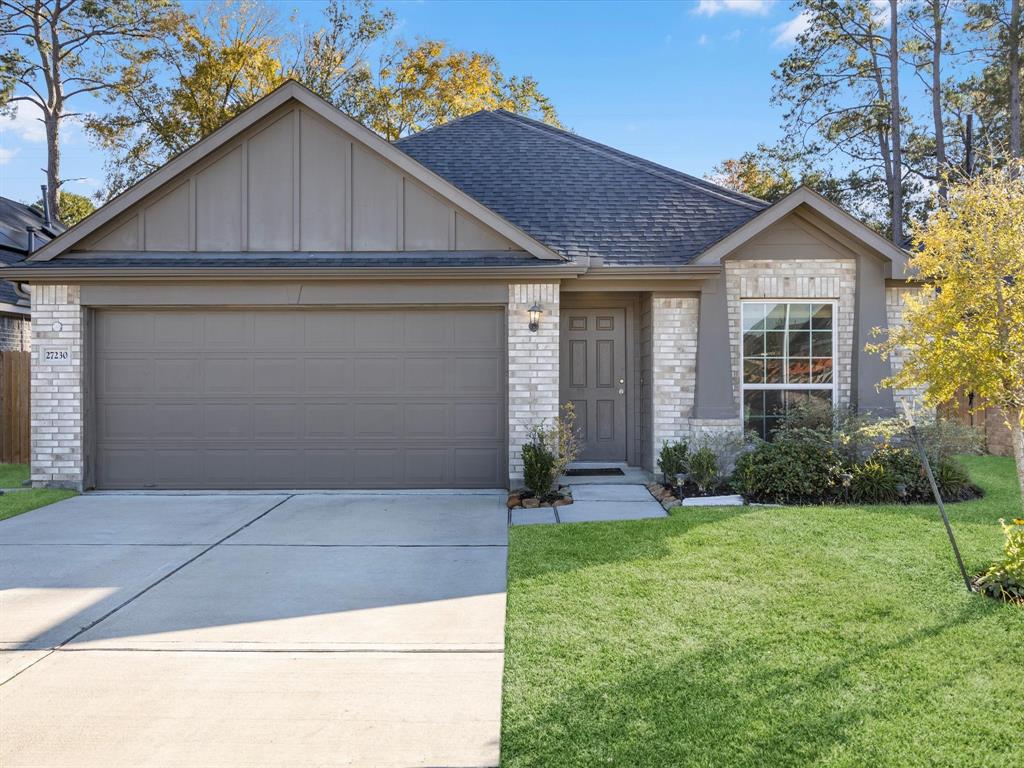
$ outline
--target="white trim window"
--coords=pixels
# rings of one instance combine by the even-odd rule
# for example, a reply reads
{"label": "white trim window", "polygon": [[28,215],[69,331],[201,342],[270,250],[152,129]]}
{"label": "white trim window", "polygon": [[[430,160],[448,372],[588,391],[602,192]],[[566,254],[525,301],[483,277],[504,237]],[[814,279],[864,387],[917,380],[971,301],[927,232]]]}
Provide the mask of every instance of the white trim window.
{"label": "white trim window", "polygon": [[744,430],[757,432],[763,439],[769,439],[790,407],[813,398],[834,404],[836,395],[835,354],[835,326],[836,304],[831,301],[742,301],[741,372]]}

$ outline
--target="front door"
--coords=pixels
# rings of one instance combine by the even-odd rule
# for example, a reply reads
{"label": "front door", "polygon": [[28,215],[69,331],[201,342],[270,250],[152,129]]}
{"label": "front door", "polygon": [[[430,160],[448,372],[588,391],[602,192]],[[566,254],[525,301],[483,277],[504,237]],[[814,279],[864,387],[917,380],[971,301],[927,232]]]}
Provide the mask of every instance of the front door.
{"label": "front door", "polygon": [[579,461],[625,462],[626,458],[626,386],[625,309],[562,309],[563,330],[561,348],[561,401],[574,403],[580,446]]}

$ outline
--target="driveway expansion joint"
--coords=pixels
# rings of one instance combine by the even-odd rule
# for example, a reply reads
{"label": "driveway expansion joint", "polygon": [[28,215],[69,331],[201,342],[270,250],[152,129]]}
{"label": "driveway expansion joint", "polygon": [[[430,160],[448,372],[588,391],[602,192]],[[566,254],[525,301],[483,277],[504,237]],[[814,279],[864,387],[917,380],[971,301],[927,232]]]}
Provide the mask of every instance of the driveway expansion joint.
{"label": "driveway expansion joint", "polygon": [[288,501],[293,496],[288,496],[262,512],[255,517],[204,549],[159,578],[134,595],[79,630],[55,646],[53,650],[59,650],[83,634],[107,619],[116,613],[209,552],[233,536],[239,533]]}

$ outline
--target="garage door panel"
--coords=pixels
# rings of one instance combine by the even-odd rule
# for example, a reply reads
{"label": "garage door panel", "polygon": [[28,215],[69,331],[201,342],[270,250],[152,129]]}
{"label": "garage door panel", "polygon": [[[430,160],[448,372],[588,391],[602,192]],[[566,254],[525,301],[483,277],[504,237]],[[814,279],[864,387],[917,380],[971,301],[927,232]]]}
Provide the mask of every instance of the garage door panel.
{"label": "garage door panel", "polygon": [[153,329],[153,344],[156,349],[192,349],[202,342],[202,317],[195,314],[171,313],[157,313],[153,315],[154,320]]}
{"label": "garage door panel", "polygon": [[350,404],[341,402],[328,402],[326,403],[310,403],[305,406],[306,418],[306,424],[305,437],[315,439],[347,439],[353,436],[352,417],[352,409]]}
{"label": "garage door panel", "polygon": [[501,460],[498,449],[478,447],[480,448],[462,448],[454,450],[454,479],[455,487],[467,486],[472,487],[486,485],[487,479],[493,477],[501,465]]}
{"label": "garage door panel", "polygon": [[106,313],[100,316],[98,327],[99,349],[124,350],[136,349],[143,350],[152,349],[154,343],[153,338],[154,316],[150,314],[140,313]]}
{"label": "garage door panel", "polygon": [[453,332],[452,346],[456,349],[465,350],[492,350],[504,347],[504,321],[502,315],[484,310],[469,310],[457,314],[452,318]]}
{"label": "garage door panel", "polygon": [[402,363],[401,358],[372,358],[359,356],[351,359],[350,363],[354,370],[354,384],[353,391],[357,394],[376,394],[396,392],[400,391]]}
{"label": "garage door panel", "polygon": [[303,367],[299,359],[292,357],[272,357],[254,360],[254,372],[253,391],[258,394],[283,394],[292,395],[304,392]]}
{"label": "garage door panel", "polygon": [[354,367],[349,357],[323,358],[307,358],[304,365],[306,392],[311,393],[336,394],[348,394],[354,392]]}
{"label": "garage door panel", "polygon": [[444,393],[448,386],[448,372],[450,365],[448,358],[406,358],[403,362],[401,386],[405,391],[423,393]]}
{"label": "garage door panel", "polygon": [[505,479],[504,315],[499,309],[293,310],[266,311],[176,310],[97,311],[95,424],[98,486],[112,488],[333,488],[501,486]]}
{"label": "garage door panel", "polygon": [[304,420],[301,406],[294,403],[258,403],[253,406],[253,435],[258,440],[289,440],[296,441],[303,438],[303,428]]}
{"label": "garage door panel", "polygon": [[394,403],[356,403],[352,405],[353,415],[353,438],[383,438],[396,439],[400,437],[402,422],[400,410],[396,408]]}
{"label": "garage door panel", "polygon": [[196,451],[186,448],[176,450],[170,449],[154,449],[152,453],[152,462],[155,485],[167,487],[181,487],[188,483],[191,478],[203,476],[201,457]]}
{"label": "garage door panel", "polygon": [[492,401],[480,401],[478,402],[465,402],[457,403],[453,406],[454,414],[454,425],[453,436],[459,438],[470,438],[500,440],[503,433],[502,424],[503,420],[500,405]]}
{"label": "garage door panel", "polygon": [[498,394],[503,390],[502,362],[492,356],[487,357],[460,357],[455,359],[453,367],[453,390],[458,393],[471,393]]}
{"label": "garage door panel", "polygon": [[253,439],[251,407],[248,403],[221,402],[206,402],[191,410],[190,419],[195,419],[198,413],[202,421],[192,429],[193,439],[241,439],[248,440]]}
{"label": "garage door panel", "polygon": [[151,425],[141,421],[134,434],[127,436],[142,439],[149,437],[160,440],[164,439],[191,440],[202,428],[202,407],[197,401],[183,403],[170,403],[158,402],[144,405],[151,415]]}
{"label": "garage door panel", "polygon": [[152,360],[142,357],[137,358],[115,358],[104,360],[102,364],[98,366],[97,377],[97,384],[98,392],[102,394],[130,394],[152,391],[154,383]]}
{"label": "garage door panel", "polygon": [[243,312],[208,312],[203,315],[204,338],[203,342],[205,347],[235,349],[248,348],[252,346],[254,321],[252,314]]}
{"label": "garage door panel", "polygon": [[198,395],[202,390],[202,367],[201,362],[196,356],[171,358],[159,357],[154,359],[152,365],[154,380],[154,391],[159,394]]}

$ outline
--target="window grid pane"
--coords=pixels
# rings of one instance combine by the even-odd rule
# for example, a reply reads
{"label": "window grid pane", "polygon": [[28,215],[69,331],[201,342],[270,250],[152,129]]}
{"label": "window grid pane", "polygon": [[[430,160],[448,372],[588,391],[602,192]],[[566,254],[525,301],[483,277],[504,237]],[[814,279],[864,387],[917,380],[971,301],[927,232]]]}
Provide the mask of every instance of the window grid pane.
{"label": "window grid pane", "polygon": [[[742,338],[744,427],[768,440],[787,412],[796,405],[815,399],[831,403],[834,389],[833,305],[820,303],[744,302],[742,306]],[[786,384],[798,385],[800,389],[788,389]]]}

